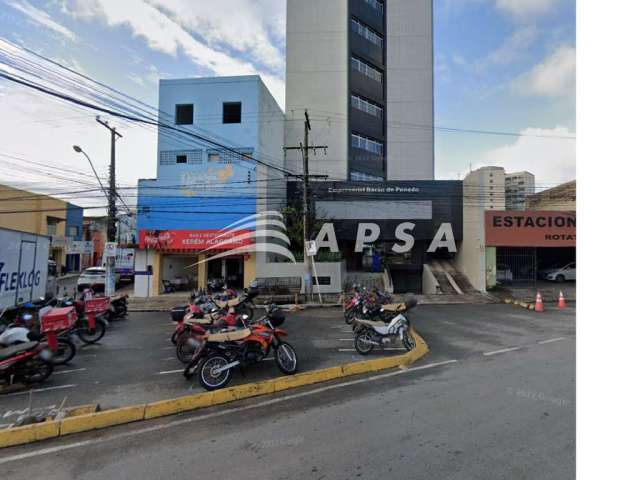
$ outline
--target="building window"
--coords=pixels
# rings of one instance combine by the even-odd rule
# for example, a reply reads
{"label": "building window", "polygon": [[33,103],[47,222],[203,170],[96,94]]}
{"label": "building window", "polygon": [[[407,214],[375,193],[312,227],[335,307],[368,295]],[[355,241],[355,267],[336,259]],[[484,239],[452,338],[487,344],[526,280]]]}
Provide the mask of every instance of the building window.
{"label": "building window", "polygon": [[314,284],[315,285],[322,285],[326,286],[331,285],[331,277],[327,276],[317,277],[313,276]]}
{"label": "building window", "polygon": [[59,222],[60,221],[56,218],[51,217],[47,217],[47,234],[53,236],[57,235],[57,226]]}
{"label": "building window", "polygon": [[220,153],[216,152],[214,153],[210,153],[208,156],[208,162],[218,163],[221,160]]}
{"label": "building window", "polygon": [[351,105],[355,108],[375,117],[382,118],[383,116],[383,108],[380,106],[364,98],[354,94],[351,94]]}
{"label": "building window", "polygon": [[176,125],[189,125],[193,124],[193,104],[183,104],[181,105],[176,105],[175,121]]}
{"label": "building window", "polygon": [[[163,151],[159,152],[159,161],[160,165],[173,165],[177,163],[202,164],[203,160],[202,154],[203,154],[202,150],[181,150],[177,151]],[[186,161],[183,159],[186,158]]]}
{"label": "building window", "polygon": [[77,226],[69,226],[68,228],[69,236],[74,238],[78,236],[79,230]]}
{"label": "building window", "polygon": [[354,133],[351,133],[351,143],[352,147],[361,149],[381,155],[383,154],[383,144],[380,142],[369,137]]}
{"label": "building window", "polygon": [[375,10],[380,13],[383,13],[384,9],[384,5],[381,1],[377,0],[364,0],[367,4]]}
{"label": "building window", "polygon": [[355,18],[352,18],[351,24],[352,30],[367,40],[373,43],[381,48],[383,47],[383,40],[382,36],[366,25]]}
{"label": "building window", "polygon": [[228,102],[223,104],[223,124],[241,123],[241,102]]}
{"label": "building window", "polygon": [[381,83],[383,78],[383,73],[378,69],[352,55],[351,62],[352,69],[357,71],[378,82]]}
{"label": "building window", "polygon": [[383,181],[384,179],[383,177],[379,176],[372,175],[365,173],[356,171],[352,171],[350,174],[350,179],[353,181]]}
{"label": "building window", "polygon": [[177,155],[176,158],[176,164],[186,164],[187,162],[187,155]]}

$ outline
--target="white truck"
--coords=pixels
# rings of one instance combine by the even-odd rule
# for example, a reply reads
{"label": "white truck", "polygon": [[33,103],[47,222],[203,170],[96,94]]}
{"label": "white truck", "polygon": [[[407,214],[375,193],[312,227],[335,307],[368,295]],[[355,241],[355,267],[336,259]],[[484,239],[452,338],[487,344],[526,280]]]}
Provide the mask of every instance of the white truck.
{"label": "white truck", "polygon": [[0,228],[0,311],[5,308],[36,300],[47,295],[48,265],[50,239],[49,237]]}

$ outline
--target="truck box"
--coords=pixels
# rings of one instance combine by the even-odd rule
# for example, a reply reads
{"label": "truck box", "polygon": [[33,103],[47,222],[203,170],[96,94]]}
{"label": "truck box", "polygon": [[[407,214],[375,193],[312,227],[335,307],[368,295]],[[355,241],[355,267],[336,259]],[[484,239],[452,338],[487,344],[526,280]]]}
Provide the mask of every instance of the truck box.
{"label": "truck box", "polygon": [[39,299],[45,296],[47,282],[50,239],[49,237],[0,228],[0,310],[9,307]]}

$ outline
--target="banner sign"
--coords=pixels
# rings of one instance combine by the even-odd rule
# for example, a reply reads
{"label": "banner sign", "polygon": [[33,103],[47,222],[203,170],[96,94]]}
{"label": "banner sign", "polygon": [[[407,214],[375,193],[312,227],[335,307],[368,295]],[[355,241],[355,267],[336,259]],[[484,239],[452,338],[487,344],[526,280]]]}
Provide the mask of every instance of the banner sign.
{"label": "banner sign", "polygon": [[542,211],[485,211],[485,237],[487,246],[534,247],[576,247],[576,212]]}
{"label": "banner sign", "polygon": [[66,254],[72,254],[93,255],[93,241],[70,241],[67,245]]}
{"label": "banner sign", "polygon": [[185,250],[197,252],[210,248],[213,250],[231,250],[236,248],[253,244],[253,238],[249,235],[254,232],[250,230],[235,230],[231,231],[221,230],[140,230],[140,248],[147,248],[157,250]]}
{"label": "banner sign", "polygon": [[115,271],[118,273],[132,273],[134,270],[135,250],[131,248],[118,248],[116,252]]}

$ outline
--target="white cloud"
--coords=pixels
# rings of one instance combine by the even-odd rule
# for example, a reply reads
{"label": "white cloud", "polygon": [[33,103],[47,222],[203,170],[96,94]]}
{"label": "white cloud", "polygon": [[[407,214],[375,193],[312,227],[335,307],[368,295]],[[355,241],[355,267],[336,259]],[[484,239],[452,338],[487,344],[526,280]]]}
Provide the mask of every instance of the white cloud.
{"label": "white cloud", "polygon": [[518,20],[529,20],[533,17],[549,13],[561,0],[496,0],[496,7],[498,10],[511,16]]}
{"label": "white cloud", "polygon": [[[171,0],[153,0],[153,5],[142,0],[76,0],[72,3],[63,3],[63,11],[77,18],[91,19],[96,17],[112,27],[126,27],[132,32],[133,36],[143,38],[151,49],[176,57],[181,52],[194,63],[211,71],[216,75],[242,75],[261,74],[264,80],[281,106],[284,106],[284,82],[270,67],[269,71],[248,61],[238,59],[224,51],[230,47],[243,51],[251,51],[253,56],[263,58],[263,65],[275,68],[279,66],[274,48],[266,44],[266,33],[250,35],[245,28],[240,26],[244,21],[243,12],[233,11],[232,2],[222,1],[213,8],[210,2],[194,2],[189,9],[184,3]],[[226,22],[212,21],[220,11],[225,15]],[[207,44],[197,38],[190,30],[196,32],[212,44]],[[241,0],[240,4],[245,10],[249,8],[247,1]],[[233,33],[237,33],[237,39],[231,44]],[[255,21],[259,20],[254,12],[252,17]]]}
{"label": "white cloud", "polygon": [[535,26],[528,26],[517,30],[503,42],[501,46],[489,54],[485,61],[492,64],[503,65],[511,63],[518,59],[527,48],[529,48],[538,37],[540,32]]}
{"label": "white cloud", "polygon": [[74,33],[62,25],[53,20],[48,13],[33,6],[29,3],[23,0],[9,2],[10,6],[24,14],[37,24],[41,25],[73,41],[77,39]]}
{"label": "white cloud", "polygon": [[505,168],[507,172],[513,172],[525,170],[533,173],[536,177],[536,183],[548,185],[562,183],[576,178],[576,140],[561,138],[548,138],[555,136],[560,137],[575,136],[567,127],[558,126],[552,129],[536,128],[531,127],[520,132],[523,136],[519,137],[511,144],[500,147],[488,152],[481,157],[481,166],[500,166]]}
{"label": "white cloud", "polygon": [[574,95],[576,80],[576,52],[575,47],[569,46],[560,46],[541,63],[535,66],[528,72],[515,79],[512,85],[512,89],[519,94],[529,96],[533,96],[556,97],[568,95]]}

